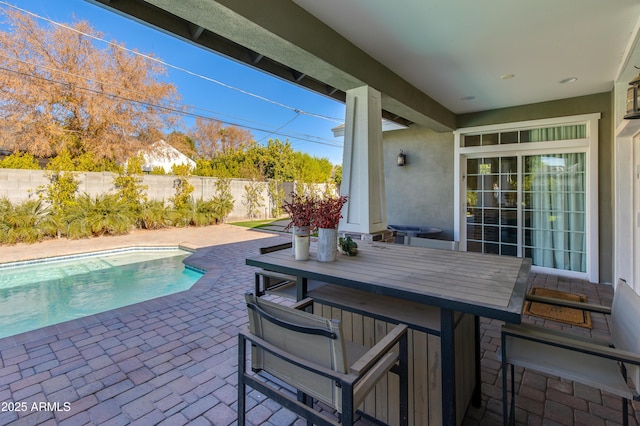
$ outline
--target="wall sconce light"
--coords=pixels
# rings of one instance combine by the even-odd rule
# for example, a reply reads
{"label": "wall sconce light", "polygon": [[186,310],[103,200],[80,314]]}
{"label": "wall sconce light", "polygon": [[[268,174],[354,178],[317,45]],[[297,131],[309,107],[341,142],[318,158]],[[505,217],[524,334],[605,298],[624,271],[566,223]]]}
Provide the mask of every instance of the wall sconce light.
{"label": "wall sconce light", "polygon": [[[640,74],[633,79],[628,83],[631,87],[627,90],[626,109],[626,114],[623,119],[640,119]],[[639,70],[640,68],[636,67],[634,67]]]}
{"label": "wall sconce light", "polygon": [[404,150],[401,150],[397,157],[397,166],[405,166],[406,164],[406,156],[403,151]]}
{"label": "wall sconce light", "polygon": [[175,188],[179,188],[182,184],[182,180],[179,178],[175,178],[173,182],[173,187]]}

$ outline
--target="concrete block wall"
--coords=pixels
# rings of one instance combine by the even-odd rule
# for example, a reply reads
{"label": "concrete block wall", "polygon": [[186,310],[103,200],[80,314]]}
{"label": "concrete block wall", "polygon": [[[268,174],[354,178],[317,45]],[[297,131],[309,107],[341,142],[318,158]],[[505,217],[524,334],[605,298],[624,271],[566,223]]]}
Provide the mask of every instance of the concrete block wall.
{"label": "concrete block wall", "polygon": [[9,199],[13,203],[19,203],[27,200],[31,198],[37,198],[38,188],[46,185],[50,182],[46,177],[44,172],[39,170],[26,170],[0,169],[0,197]]}
{"label": "concrete block wall", "polygon": [[[45,171],[35,170],[0,169],[0,196],[8,199],[14,204],[38,197],[38,189],[47,186],[49,182]],[[93,196],[107,192],[111,193],[115,191],[114,180],[116,174],[108,172],[78,172],[79,193],[85,192]],[[161,200],[168,201],[175,193],[175,185],[176,176],[168,175],[144,175],[142,184],[147,186],[146,192],[149,200]],[[245,187],[250,181],[235,178],[231,182],[231,192],[234,199],[234,207],[227,220],[230,221],[247,219],[247,209],[244,203],[245,197]],[[215,186],[216,178],[193,176],[188,179],[194,187],[193,197],[197,199],[201,198],[206,200],[212,198],[215,194]],[[266,182],[257,183],[261,188],[262,204],[259,219],[269,219],[271,211],[269,202],[268,187]],[[284,182],[284,195],[290,194],[294,187],[294,183]]]}

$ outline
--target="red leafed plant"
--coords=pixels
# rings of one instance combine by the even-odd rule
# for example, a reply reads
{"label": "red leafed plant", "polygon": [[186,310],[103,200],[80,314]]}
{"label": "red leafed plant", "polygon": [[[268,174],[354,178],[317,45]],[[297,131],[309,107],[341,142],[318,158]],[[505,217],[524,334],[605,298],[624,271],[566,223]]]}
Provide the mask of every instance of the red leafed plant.
{"label": "red leafed plant", "polygon": [[339,221],[342,217],[341,212],[343,205],[348,201],[348,196],[341,196],[337,197],[332,197],[321,199],[316,202],[315,213],[313,219],[313,228],[326,228],[330,229],[338,227]]}
{"label": "red leafed plant", "polygon": [[291,193],[291,201],[284,201],[283,206],[284,211],[289,214],[291,221],[286,228],[288,229],[292,226],[301,227],[308,226],[312,226],[317,200],[309,195]]}

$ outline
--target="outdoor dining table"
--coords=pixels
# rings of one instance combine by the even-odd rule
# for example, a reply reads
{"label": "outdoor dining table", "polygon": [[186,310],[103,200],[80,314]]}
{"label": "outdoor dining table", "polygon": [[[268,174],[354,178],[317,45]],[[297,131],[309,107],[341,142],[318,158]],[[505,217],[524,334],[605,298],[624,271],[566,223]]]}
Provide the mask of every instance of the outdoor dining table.
{"label": "outdoor dining table", "polygon": [[297,277],[297,300],[306,297],[308,280],[319,281],[412,301],[440,308],[441,369],[442,377],[442,425],[457,425],[461,419],[456,419],[456,387],[454,323],[454,313],[459,312],[474,315],[476,319],[476,379],[474,395],[475,403],[479,403],[480,385],[478,316],[485,317],[512,323],[520,323],[524,304],[526,287],[531,265],[530,259],[468,252],[449,251],[380,242],[358,241],[358,255],[352,257],[339,254],[335,262],[322,262],[316,261],[313,244],[308,261],[296,261],[290,250],[282,250],[246,259],[246,264]]}

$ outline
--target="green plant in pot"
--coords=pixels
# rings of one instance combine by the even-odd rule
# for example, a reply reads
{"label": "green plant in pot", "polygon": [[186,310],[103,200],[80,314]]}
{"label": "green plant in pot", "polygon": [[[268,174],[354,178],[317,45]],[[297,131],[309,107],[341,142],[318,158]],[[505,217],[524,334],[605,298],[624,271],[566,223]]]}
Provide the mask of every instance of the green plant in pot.
{"label": "green plant in pot", "polygon": [[348,256],[356,256],[358,252],[358,246],[356,242],[351,239],[350,235],[345,237],[340,237],[338,240],[338,247],[340,252]]}

